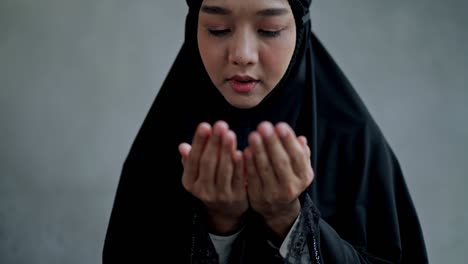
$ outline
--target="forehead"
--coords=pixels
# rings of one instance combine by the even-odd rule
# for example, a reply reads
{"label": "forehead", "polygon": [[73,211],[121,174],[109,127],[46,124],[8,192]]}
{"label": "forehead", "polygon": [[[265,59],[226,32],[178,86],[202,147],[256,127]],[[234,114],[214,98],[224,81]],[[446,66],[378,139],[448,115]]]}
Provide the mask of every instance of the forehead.
{"label": "forehead", "polygon": [[202,0],[202,6],[209,6],[222,7],[222,8],[232,12],[243,11],[241,12],[257,11],[262,9],[281,8],[285,9],[290,9],[288,0]]}
{"label": "forehead", "polygon": [[271,18],[275,17],[292,18],[294,17],[290,6],[288,0],[204,0],[201,5],[199,12],[202,17],[213,17],[233,19],[261,19],[270,17]]}

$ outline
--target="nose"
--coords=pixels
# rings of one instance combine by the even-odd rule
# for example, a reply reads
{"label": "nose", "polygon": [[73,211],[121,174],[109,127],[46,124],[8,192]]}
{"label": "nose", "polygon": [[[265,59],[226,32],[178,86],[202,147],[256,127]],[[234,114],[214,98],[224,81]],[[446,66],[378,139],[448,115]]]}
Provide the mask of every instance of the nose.
{"label": "nose", "polygon": [[258,62],[258,50],[256,40],[254,36],[245,31],[234,34],[234,35],[229,47],[229,62],[235,65],[240,66],[244,66],[253,65]]}

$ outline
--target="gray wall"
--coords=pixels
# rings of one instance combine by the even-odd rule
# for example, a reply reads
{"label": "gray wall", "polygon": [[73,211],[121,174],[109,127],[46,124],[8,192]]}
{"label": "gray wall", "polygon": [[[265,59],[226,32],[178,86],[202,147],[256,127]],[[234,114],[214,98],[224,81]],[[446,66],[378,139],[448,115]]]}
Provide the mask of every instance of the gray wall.
{"label": "gray wall", "polygon": [[[181,44],[186,7],[185,1],[27,0],[0,0],[0,263],[13,264],[54,263],[99,263],[105,232],[122,163],[133,139]],[[468,166],[468,103],[468,67],[467,2],[462,0],[431,1],[319,0],[313,4],[313,27],[357,89],[373,114],[400,160],[421,219],[432,263],[461,263],[468,258],[467,226],[468,218],[466,187]]]}

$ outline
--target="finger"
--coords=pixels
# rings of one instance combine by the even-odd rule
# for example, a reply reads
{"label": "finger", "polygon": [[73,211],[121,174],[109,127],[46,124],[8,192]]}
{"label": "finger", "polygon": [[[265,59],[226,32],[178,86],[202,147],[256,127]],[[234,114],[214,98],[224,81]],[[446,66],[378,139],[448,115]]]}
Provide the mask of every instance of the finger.
{"label": "finger", "polygon": [[263,141],[265,146],[276,176],[276,180],[281,184],[289,182],[291,177],[294,177],[294,172],[291,166],[290,158],[289,158],[288,154],[283,146],[281,141],[278,136],[273,126],[270,122],[263,122],[259,125],[258,132],[262,135]]}
{"label": "finger", "polygon": [[298,141],[299,140],[302,147],[306,150],[307,158],[309,173],[313,180],[314,175],[313,168],[312,170],[311,163],[311,151],[309,145],[308,147],[307,139],[305,136],[302,136],[298,137]]}
{"label": "finger", "polygon": [[298,138],[299,142],[301,145],[301,146],[305,147],[307,144],[307,140],[305,136],[299,136]]}
{"label": "finger", "polygon": [[309,168],[310,166],[308,161],[309,159],[306,152],[297,139],[293,130],[289,126],[289,125],[283,122],[276,125],[276,129],[285,148],[290,158],[293,170],[299,178],[306,178],[309,172]]}
{"label": "finger", "polygon": [[211,133],[211,126],[206,123],[201,123],[197,128],[195,133],[193,142],[192,143],[192,147],[189,154],[185,159],[184,166],[184,171],[182,179],[184,187],[188,187],[192,186],[195,181],[197,180],[198,176],[199,164],[199,160],[202,152]]}
{"label": "finger", "polygon": [[299,136],[298,139],[301,145],[306,151],[308,157],[310,158],[311,157],[311,153],[309,145],[308,147],[307,138],[304,136]]}
{"label": "finger", "polygon": [[232,188],[233,192],[240,193],[245,191],[246,184],[245,182],[246,176],[245,178],[244,161],[241,151],[237,150],[233,156],[234,164],[235,166],[234,170],[234,174],[232,178]]}
{"label": "finger", "polygon": [[218,190],[229,195],[232,191],[232,177],[234,169],[232,157],[232,149],[234,144],[235,134],[231,131],[229,131],[224,134],[222,140],[220,152],[220,157],[217,172],[215,178],[215,182]]}
{"label": "finger", "polygon": [[248,146],[244,151],[245,173],[246,171],[247,177],[247,187],[249,195],[251,198],[256,197],[261,194],[262,189],[263,189],[262,183],[258,174],[257,173],[255,166],[255,162],[253,157],[252,150]]}
{"label": "finger", "polygon": [[255,131],[250,134],[249,139],[249,143],[252,148],[253,156],[257,172],[264,189],[271,190],[277,183],[276,176],[271,164],[262,139],[260,134]]}
{"label": "finger", "polygon": [[190,144],[184,142],[184,143],[179,144],[179,145],[178,149],[181,155],[181,159],[183,166],[185,166],[185,162],[190,152],[191,148],[192,148]]}
{"label": "finger", "polygon": [[215,181],[215,175],[218,163],[220,143],[224,134],[228,128],[226,123],[220,121],[215,124],[213,128],[213,132],[209,139],[200,159],[199,178],[197,179],[203,186],[210,187],[214,187]]}

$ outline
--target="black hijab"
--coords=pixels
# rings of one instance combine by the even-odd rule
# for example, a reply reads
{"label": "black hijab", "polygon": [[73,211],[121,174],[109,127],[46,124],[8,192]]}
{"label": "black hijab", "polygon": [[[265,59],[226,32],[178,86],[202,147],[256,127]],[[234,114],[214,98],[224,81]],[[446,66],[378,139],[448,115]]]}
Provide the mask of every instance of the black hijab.
{"label": "black hijab", "polygon": [[[168,79],[161,89],[169,89],[175,93],[185,94],[186,106],[190,105],[190,112],[183,113],[187,127],[187,140],[190,142],[194,129],[198,123],[205,121],[212,123],[218,120],[225,120],[238,137],[238,145],[241,150],[246,147],[248,134],[262,121],[266,120],[276,123],[280,121],[285,121],[293,127],[297,127],[298,117],[303,103],[305,87],[312,87],[311,79],[307,80],[307,69],[306,64],[309,59],[307,55],[307,42],[302,40],[309,38],[310,26],[308,19],[308,1],[289,1],[296,19],[297,31],[297,37],[296,46],[289,66],[284,76],[268,96],[258,105],[249,109],[238,109],[229,104],[215,87],[211,81],[202,63],[197,44],[197,33],[198,15],[202,0],[188,0],[189,12],[186,22],[186,34],[181,59],[184,69],[176,73],[173,80]],[[181,71],[186,79],[179,85]],[[185,82],[188,78],[192,82]]]}
{"label": "black hijab", "polygon": [[[309,16],[310,0],[289,0],[296,21],[297,35],[295,50],[287,71],[279,83],[259,105],[250,109],[237,109],[227,102],[211,82],[201,60],[197,45],[197,23],[201,0],[187,0],[189,11],[186,19],[184,43],[134,141],[123,167],[105,240],[103,258],[105,263],[121,263],[128,261],[143,260],[147,262],[169,257],[172,263],[185,263],[193,253],[194,227],[195,221],[193,215],[198,209],[191,196],[183,188],[181,183],[182,167],[177,147],[182,142],[191,142],[196,126],[203,121],[213,124],[216,120],[225,120],[238,136],[240,150],[246,146],[248,134],[263,120],[274,122],[285,121],[299,134],[308,138],[315,178],[308,190],[300,197],[303,208],[301,221],[310,253],[311,233],[318,238],[314,240],[316,262],[336,263],[383,262],[426,263],[427,259],[421,228],[397,160],[380,131],[352,86],[312,31]],[[290,258],[295,259],[292,252]]]}

